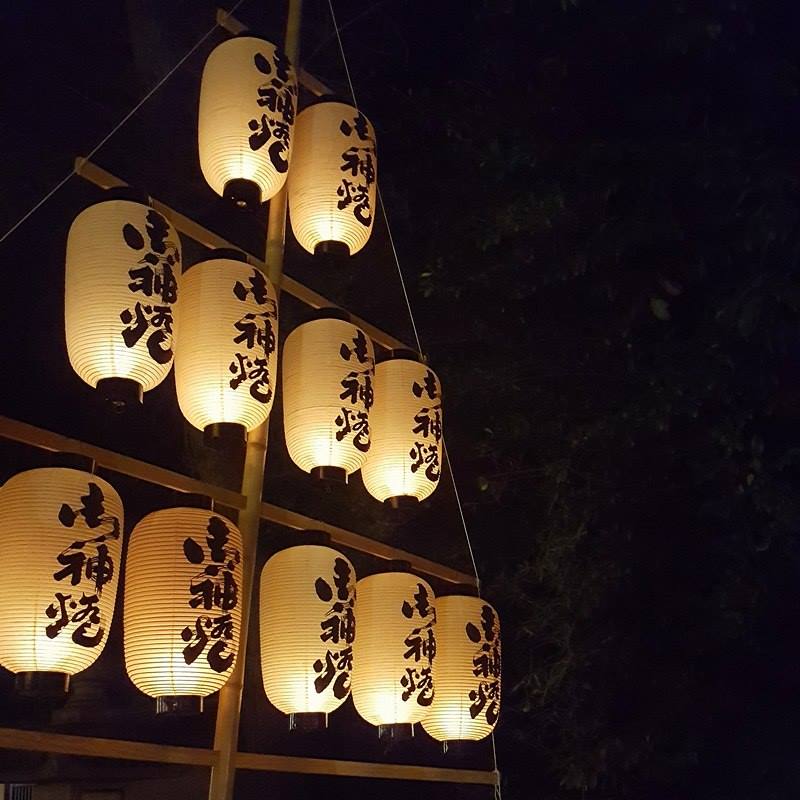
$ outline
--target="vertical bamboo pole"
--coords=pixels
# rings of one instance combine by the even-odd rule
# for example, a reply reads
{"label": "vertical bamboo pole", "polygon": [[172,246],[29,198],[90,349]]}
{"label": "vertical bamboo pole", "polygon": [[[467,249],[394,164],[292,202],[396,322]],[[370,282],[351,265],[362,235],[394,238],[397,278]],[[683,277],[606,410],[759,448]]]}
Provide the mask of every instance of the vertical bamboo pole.
{"label": "vertical bamboo pole", "polygon": [[[235,668],[229,680],[220,692],[215,728],[214,746],[216,761],[212,768],[209,789],[209,800],[232,800],[235,780],[235,760],[238,747],[240,716],[255,573],[255,561],[259,532],[260,514],[268,436],[268,420],[248,434],[241,492],[246,497],[246,507],[239,512],[238,523],[243,539],[244,565],[241,596],[242,612],[239,649]],[[286,184],[269,202],[267,225],[265,259],[268,277],[274,286],[279,297],[282,283],[287,209]],[[302,0],[289,0],[284,50],[299,72],[299,53]]]}

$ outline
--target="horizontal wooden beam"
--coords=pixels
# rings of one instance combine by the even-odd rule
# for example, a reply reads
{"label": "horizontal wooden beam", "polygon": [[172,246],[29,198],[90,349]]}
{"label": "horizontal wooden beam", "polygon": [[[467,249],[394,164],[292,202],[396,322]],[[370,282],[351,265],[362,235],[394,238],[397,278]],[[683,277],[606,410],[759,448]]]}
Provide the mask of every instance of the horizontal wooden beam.
{"label": "horizontal wooden beam", "polygon": [[0,748],[10,750],[55,753],[67,755],[153,762],[168,764],[178,764],[211,767],[215,762],[216,754],[213,750],[151,743],[79,736],[42,731],[23,730],[10,728],[0,728]]}
{"label": "horizontal wooden beam", "polygon": [[236,758],[237,769],[367,778],[487,785],[492,787],[496,782],[496,774],[491,771],[431,767],[427,766],[364,762],[354,761],[238,752]]}
{"label": "horizontal wooden beam", "polygon": [[[249,30],[247,26],[230,13],[224,9],[218,8],[216,12],[216,20],[218,25],[235,36],[245,33]],[[301,67],[298,75],[299,83],[316,96],[320,96],[333,94],[334,92],[320,80]]]}
{"label": "horizontal wooden beam", "polygon": [[[0,415],[0,437],[53,452],[73,453],[93,459],[98,465],[115,472],[157,485],[183,492],[200,494],[213,498],[217,504],[236,509],[244,508],[245,498],[236,492],[127,456],[19,421]],[[331,534],[332,542],[381,559],[409,561],[414,569],[435,577],[457,583],[475,583],[474,577],[435,562],[356,533],[266,502],[261,507],[261,519],[297,530],[323,530]]]}
{"label": "horizontal wooden beam", "polygon": [[[46,731],[35,731],[2,727],[0,731],[0,749],[16,751],[50,753],[83,757],[100,758],[207,767],[215,766],[217,752],[209,749],[65,734]],[[236,756],[236,768],[259,771],[370,778],[486,785],[495,785],[495,772],[488,771],[431,767],[420,765],[402,765],[239,752]]]}
{"label": "horizontal wooden beam", "polygon": [[263,501],[261,513],[263,519],[297,530],[321,530],[329,534],[333,543],[383,559],[408,561],[413,569],[449,582],[476,585],[475,577],[446,566],[376,540],[280,507]]}
{"label": "horizontal wooden beam", "polygon": [[[150,201],[153,208],[170,220],[177,230],[210,249],[223,248],[241,248],[151,196]],[[128,186],[125,181],[83,157],[76,157],[74,166],[76,174],[103,189],[107,189]],[[281,289],[312,308],[335,307],[339,305],[301,283],[284,274]],[[409,348],[405,343],[357,316],[350,314],[353,323],[361,328],[375,342],[388,349]],[[246,253],[247,262],[265,271],[264,262],[251,254]]]}
{"label": "horizontal wooden beam", "polygon": [[51,432],[23,422],[0,416],[0,437],[53,452],[72,453],[93,459],[98,465],[115,472],[181,492],[201,494],[212,498],[216,503],[237,509],[245,508],[245,498],[239,493],[216,486],[155,465],[59,434]]}

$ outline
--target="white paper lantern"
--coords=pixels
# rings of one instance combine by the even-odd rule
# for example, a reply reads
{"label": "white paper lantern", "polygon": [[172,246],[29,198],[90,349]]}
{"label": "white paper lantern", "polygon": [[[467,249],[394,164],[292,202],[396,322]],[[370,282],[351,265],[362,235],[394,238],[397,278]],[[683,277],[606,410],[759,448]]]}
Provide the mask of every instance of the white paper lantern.
{"label": "white paper lantern", "polygon": [[124,645],[126,669],[133,683],[143,692],[157,699],[159,712],[202,710],[202,698],[220,689],[227,681],[235,666],[241,626],[242,540],[238,528],[229,520],[214,512],[198,508],[181,507],[159,510],[144,517],[132,531],[127,555],[124,607]]}
{"label": "white paper lantern", "polygon": [[73,369],[85,382],[101,391],[117,404],[141,401],[142,392],[152,389],[164,380],[172,366],[173,324],[180,278],[180,243],[177,233],[162,215],[145,204],[125,199],[110,199],[85,208],[72,223],[67,240],[65,285],[65,327],[68,356]]}
{"label": "white paper lantern", "polygon": [[193,266],[183,275],[181,307],[178,320],[180,333],[176,345],[175,360],[177,396],[182,413],[190,423],[211,437],[231,435],[239,439],[268,418],[273,403],[276,382],[278,319],[276,294],[273,286],[260,270],[235,258],[244,258],[235,251],[215,251],[211,259]]}
{"label": "white paper lantern", "polygon": [[377,726],[410,726],[424,718],[434,698],[434,686],[432,668],[436,654],[434,593],[427,582],[408,572],[391,572],[372,575],[357,582],[356,617],[357,626],[352,677],[352,694],[356,710],[368,722]]}
{"label": "white paper lantern", "polygon": [[294,159],[288,185],[289,212],[293,231],[300,245],[309,252],[341,252],[352,255],[363,248],[371,234],[376,208],[377,174],[376,140],[373,126],[355,107],[336,101],[322,100],[306,108],[298,115]]}
{"label": "white paper lantern", "polygon": [[290,160],[297,99],[296,72],[287,57],[272,43],[250,36],[240,36],[226,41],[216,47],[206,60],[201,83],[198,130],[200,165],[207,183],[218,194],[232,200],[241,207],[253,207],[273,197],[282,187],[286,179]]}
{"label": "white paper lantern", "polygon": [[284,345],[282,367],[284,427],[287,446],[291,458],[301,469],[318,477],[346,481],[347,477],[362,466],[370,447],[369,414],[373,401],[374,356],[372,342],[361,329],[343,318],[331,318],[335,310],[325,310],[326,318],[317,319],[299,326],[288,336]]}
{"label": "white paper lantern", "polygon": [[436,598],[436,637],[437,651],[433,672],[436,691],[434,701],[422,722],[423,728],[438,741],[479,740],[489,735],[496,725],[500,709],[501,685],[501,655],[499,618],[493,607],[480,598],[456,595]]}
{"label": "white paper lantern", "polygon": [[123,508],[119,495],[108,482],[90,473],[70,468],[55,467],[30,470],[13,476],[0,489],[0,544],[4,552],[3,579],[0,583],[0,664],[18,675],[18,686],[32,688],[48,683],[66,686],[69,678],[92,665],[104,649],[113,617],[122,546]]}
{"label": "white paper lantern", "polygon": [[434,372],[414,359],[415,355],[410,351],[394,351],[394,358],[377,363],[374,382],[375,402],[370,414],[371,447],[361,471],[365,486],[373,497],[394,506],[421,501],[430,495],[438,485],[442,460],[442,414],[440,382]]}
{"label": "white paper lantern", "polygon": [[356,592],[356,572],[347,558],[332,548],[313,544],[304,544],[283,550],[270,558],[262,571],[260,589],[260,632],[262,677],[267,698],[283,713],[290,715],[290,727],[318,727],[324,724],[325,716],[340,706],[349,695],[355,631],[354,607]]}

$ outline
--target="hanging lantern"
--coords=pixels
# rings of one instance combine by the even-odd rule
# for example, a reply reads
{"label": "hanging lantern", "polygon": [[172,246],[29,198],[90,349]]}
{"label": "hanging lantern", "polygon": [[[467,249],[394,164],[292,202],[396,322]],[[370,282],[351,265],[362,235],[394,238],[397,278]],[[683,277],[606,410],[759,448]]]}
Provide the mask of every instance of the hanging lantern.
{"label": "hanging lantern", "polygon": [[288,451],[295,464],[316,477],[344,481],[363,464],[370,446],[369,412],[373,402],[374,356],[372,342],[361,329],[351,323],[347,314],[336,309],[324,309],[322,318],[300,325],[288,336],[284,345],[282,362],[284,427]]}
{"label": "hanging lantern", "polygon": [[285,54],[270,42],[250,36],[240,36],[225,41],[213,50],[206,61],[201,82],[198,130],[200,165],[206,181],[215,192],[243,208],[252,208],[274,196],[286,181],[292,147],[292,133],[298,95],[295,71]]}
{"label": "hanging lantern", "polygon": [[0,584],[0,664],[17,674],[17,688],[24,692],[60,693],[67,690],[70,677],[92,666],[104,648],[113,617],[121,553],[123,509],[119,495],[109,483],[91,473],[69,468],[55,467],[35,469],[14,475],[0,489],[0,542],[4,553],[3,580]]}
{"label": "hanging lantern", "polygon": [[125,190],[112,190],[115,197],[92,205],[80,213],[71,225],[67,241],[65,287],[65,327],[68,355],[73,369],[87,383],[101,392],[118,408],[141,401],[143,392],[152,389],[165,379],[173,363],[173,320],[180,276],[180,242],[177,234],[165,217],[145,204],[122,198],[136,196]]}
{"label": "hanging lantern", "polygon": [[157,712],[202,712],[203,698],[218,690],[226,683],[234,668],[238,649],[241,621],[240,588],[242,581],[242,540],[238,528],[226,518],[202,508],[181,507],[159,510],[144,517],[132,531],[126,561],[124,616],[124,646],[126,667],[132,682],[143,692],[157,699]]}
{"label": "hanging lantern", "polygon": [[395,507],[416,503],[424,499],[434,491],[440,478],[442,454],[442,415],[440,382],[434,372],[421,363],[413,351],[395,350],[390,359],[377,363],[374,383],[375,401],[369,417],[372,443],[361,473],[365,486],[372,496]]}
{"label": "hanging lantern", "polygon": [[352,695],[357,712],[368,722],[379,727],[379,735],[399,738],[413,734],[413,724],[420,721],[428,711],[434,698],[432,667],[436,655],[434,593],[425,581],[410,573],[398,571],[373,575],[358,581],[356,607],[357,634],[353,654]]}
{"label": "hanging lantern", "polygon": [[286,549],[271,557],[262,570],[260,596],[260,628],[262,677],[267,698],[281,711],[290,716],[290,728],[308,729],[325,727],[327,715],[339,707],[349,695],[355,631],[354,611],[356,582],[355,570],[348,559],[332,548],[315,544],[304,544]]}
{"label": "hanging lantern", "polygon": [[219,250],[212,253],[211,259],[193,266],[183,275],[181,308],[179,318],[180,335],[176,348],[176,390],[181,411],[191,424],[204,431],[209,442],[222,440],[242,441],[246,431],[250,431],[268,418],[273,403],[277,358],[277,302],[274,288],[261,271],[245,263],[243,254],[233,250]]}
{"label": "hanging lantern", "polygon": [[298,115],[295,146],[296,151],[288,186],[289,211],[293,231],[300,245],[309,252],[353,255],[364,247],[371,234],[376,205],[377,173],[376,141],[372,125],[355,107],[336,101],[322,100],[305,109]]}
{"label": "hanging lantern", "polygon": [[489,735],[496,725],[500,709],[501,681],[501,655],[499,618],[493,607],[478,597],[454,595],[436,598],[436,656],[433,673],[436,690],[434,701],[422,722],[423,728],[434,738],[440,741],[468,740],[477,741]]}

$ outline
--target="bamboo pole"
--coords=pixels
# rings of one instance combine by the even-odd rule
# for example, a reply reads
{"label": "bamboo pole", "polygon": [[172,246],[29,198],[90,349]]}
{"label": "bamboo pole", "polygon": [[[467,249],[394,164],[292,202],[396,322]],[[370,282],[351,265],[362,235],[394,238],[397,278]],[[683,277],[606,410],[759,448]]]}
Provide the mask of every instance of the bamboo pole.
{"label": "bamboo pole", "polygon": [[[244,565],[241,597],[242,611],[239,648],[236,665],[229,680],[220,692],[215,728],[214,747],[216,762],[212,768],[209,789],[209,800],[233,800],[242,696],[244,685],[249,625],[252,611],[256,553],[258,540],[265,464],[268,440],[268,420],[248,434],[241,492],[246,498],[245,508],[239,513],[238,520],[243,542]],[[279,300],[283,275],[287,206],[287,190],[285,186],[269,201],[265,254],[267,276],[274,286]],[[289,0],[284,48],[291,63],[298,65],[302,8],[302,0]]]}

